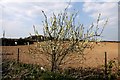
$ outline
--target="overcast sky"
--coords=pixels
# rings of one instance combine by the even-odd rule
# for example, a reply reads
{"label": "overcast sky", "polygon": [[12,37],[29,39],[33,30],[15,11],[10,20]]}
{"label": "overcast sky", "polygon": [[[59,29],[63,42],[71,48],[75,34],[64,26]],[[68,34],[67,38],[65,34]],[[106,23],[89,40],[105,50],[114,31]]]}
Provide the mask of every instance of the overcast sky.
{"label": "overcast sky", "polygon": [[[59,13],[59,12],[64,10],[64,9],[68,4],[69,3],[65,0],[58,0],[56,1],[54,0],[50,2],[50,0],[48,3],[48,0],[43,0],[31,1],[29,0],[29,2],[24,0],[0,0],[1,1],[0,4],[0,25],[1,26],[0,33],[0,37],[2,37],[2,34],[5,29],[6,35],[5,33],[6,37],[13,38],[17,38],[24,37],[22,38],[29,36],[29,33],[33,34],[34,33],[33,29],[33,25],[35,25],[38,30],[39,34],[43,34],[42,30],[43,30],[42,22],[44,19],[43,14],[42,16],[41,10],[44,10],[47,16],[52,16],[53,11],[55,14]],[[100,25],[101,27],[103,23],[108,17],[109,19],[109,21],[106,27],[102,36],[103,36],[103,40],[113,40],[117,41],[118,39],[118,5],[117,0],[109,0],[109,2],[105,2],[104,0],[98,0],[96,3],[96,0],[71,0],[71,3],[69,7],[69,11],[70,13],[73,12],[74,8],[77,11],[79,11],[79,13],[77,17],[78,18],[77,20],[83,24],[85,28],[88,28],[91,23],[94,22],[94,24],[99,13],[103,14],[101,16]]]}

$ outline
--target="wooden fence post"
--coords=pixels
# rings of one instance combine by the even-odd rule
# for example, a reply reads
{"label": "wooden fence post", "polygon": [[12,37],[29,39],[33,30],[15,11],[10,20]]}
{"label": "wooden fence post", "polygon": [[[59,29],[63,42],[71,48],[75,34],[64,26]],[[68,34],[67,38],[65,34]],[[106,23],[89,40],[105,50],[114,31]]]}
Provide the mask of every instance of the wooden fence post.
{"label": "wooden fence post", "polygon": [[105,80],[108,80],[107,69],[107,52],[105,52]]}
{"label": "wooden fence post", "polygon": [[19,62],[19,47],[18,49],[17,60],[18,64]]}
{"label": "wooden fence post", "polygon": [[120,44],[118,42],[118,68],[120,65],[120,49],[119,51],[120,47]]}

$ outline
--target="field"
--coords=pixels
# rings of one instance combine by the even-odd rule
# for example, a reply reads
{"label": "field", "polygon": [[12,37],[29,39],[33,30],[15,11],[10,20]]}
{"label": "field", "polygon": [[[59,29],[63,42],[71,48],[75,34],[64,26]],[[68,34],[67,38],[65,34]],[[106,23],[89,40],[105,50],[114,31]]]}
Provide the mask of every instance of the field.
{"label": "field", "polygon": [[[63,68],[70,67],[75,67],[73,68],[82,67],[80,66],[85,67],[98,67],[102,65],[104,65],[104,56],[106,51],[107,53],[107,58],[108,62],[110,60],[118,60],[118,44],[120,44],[120,43],[116,42],[101,42],[97,44],[96,44],[93,50],[87,50],[83,53],[85,53],[84,58],[83,60],[83,56],[81,59],[81,56],[76,55],[78,54],[72,54],[68,56],[70,57],[67,57],[65,61],[66,63],[63,65],[62,66]],[[28,46],[29,45],[17,46],[4,46],[2,47],[3,59],[4,59],[8,58],[17,60],[18,56],[17,58],[18,54],[18,48],[20,49],[19,54],[19,61],[24,63],[39,64],[43,66],[48,66],[49,62],[48,63],[45,59],[45,56],[40,54],[38,57],[38,55],[34,57],[33,56],[32,54],[29,54],[29,47],[33,46],[37,46],[35,44]]]}

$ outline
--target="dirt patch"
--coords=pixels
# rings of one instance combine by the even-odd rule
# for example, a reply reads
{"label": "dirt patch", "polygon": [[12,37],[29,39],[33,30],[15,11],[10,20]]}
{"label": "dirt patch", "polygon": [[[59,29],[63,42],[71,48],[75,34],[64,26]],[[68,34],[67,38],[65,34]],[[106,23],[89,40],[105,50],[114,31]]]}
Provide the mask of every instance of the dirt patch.
{"label": "dirt patch", "polygon": [[[101,65],[104,65],[104,53],[107,52],[107,56],[108,60],[118,59],[118,44],[120,44],[120,43],[114,42],[100,42],[102,43],[98,43],[97,46],[96,44],[93,50],[86,50],[85,52],[84,59],[79,56],[79,55],[74,53],[72,54],[68,57],[67,57],[65,61],[67,62],[63,65],[61,66],[65,68],[66,67],[77,67],[84,66],[82,67],[86,66],[89,67],[87,66],[92,67],[97,67]],[[20,53],[19,53],[20,55],[19,56],[20,62],[29,63],[36,64],[40,64],[44,66],[50,65],[49,62],[48,63],[44,55],[39,54],[39,55],[34,56],[30,54],[29,53],[29,47],[33,47],[37,45],[31,45],[29,46],[25,45],[23,46],[1,46],[2,50],[2,52],[3,54],[8,53],[13,55],[3,55],[2,58],[5,59],[7,58],[17,60],[18,51],[18,47],[20,49]]]}

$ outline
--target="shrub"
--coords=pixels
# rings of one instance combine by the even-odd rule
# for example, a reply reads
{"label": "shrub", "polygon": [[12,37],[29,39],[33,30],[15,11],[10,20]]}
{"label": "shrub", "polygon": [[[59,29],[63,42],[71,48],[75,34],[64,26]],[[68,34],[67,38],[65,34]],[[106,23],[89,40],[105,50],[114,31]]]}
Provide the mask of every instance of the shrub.
{"label": "shrub", "polygon": [[6,80],[10,79],[14,80],[18,79],[16,80],[75,80],[75,78],[70,77],[70,76],[58,73],[54,73],[49,71],[43,71],[41,70],[39,65],[27,64],[22,63],[18,63],[14,61],[4,61],[2,64],[2,80]]}
{"label": "shrub", "polygon": [[76,80],[76,79],[67,75],[62,74],[58,73],[50,72],[44,72],[46,73],[42,73],[44,74],[40,77],[44,80]]}

